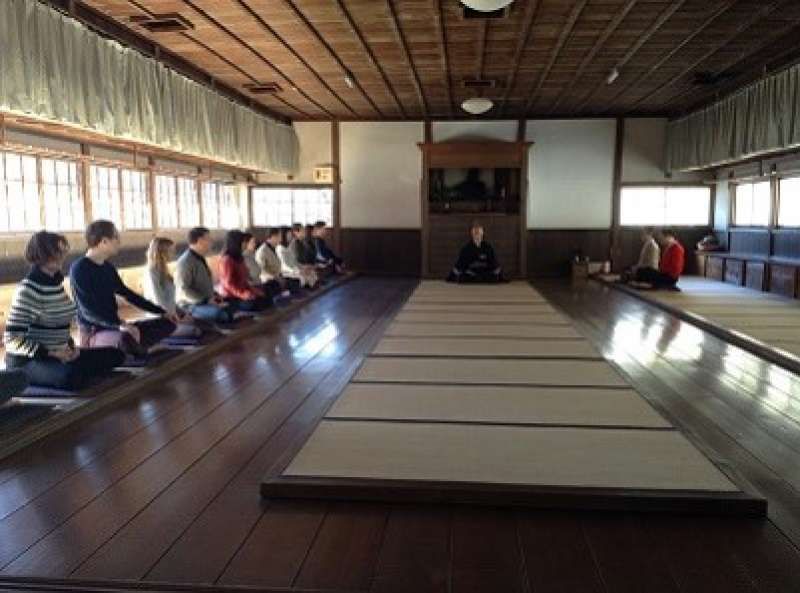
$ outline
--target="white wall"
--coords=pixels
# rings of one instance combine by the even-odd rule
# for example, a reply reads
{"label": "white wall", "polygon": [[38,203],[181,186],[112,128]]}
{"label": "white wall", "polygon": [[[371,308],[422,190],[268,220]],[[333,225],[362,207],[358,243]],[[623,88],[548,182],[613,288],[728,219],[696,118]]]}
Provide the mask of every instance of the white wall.
{"label": "white wall", "polygon": [[528,191],[528,229],[560,228],[565,229],[588,229],[609,228],[611,223],[612,193],[616,123],[614,119],[593,119],[589,120],[529,120],[526,126],[526,140],[534,143],[529,152]]}
{"label": "white wall", "polygon": [[517,136],[518,121],[514,120],[496,121],[453,121],[433,122],[431,128],[432,142],[442,142],[458,140],[470,140],[479,139],[486,140],[515,141]]}
{"label": "white wall", "polygon": [[257,175],[257,182],[262,183],[301,184],[309,184],[314,183],[313,176],[314,167],[331,164],[332,159],[331,140],[331,122],[294,122],[293,126],[298,137],[299,147],[298,167],[291,175],[291,179],[287,175],[271,173],[265,173]]}
{"label": "white wall", "polygon": [[422,122],[344,122],[340,125],[341,195],[341,218],[343,227],[358,228],[421,228],[420,185],[422,174],[422,155],[417,143],[423,142],[424,130]]}
{"label": "white wall", "polygon": [[729,183],[727,179],[722,179],[716,182],[716,190],[714,203],[713,224],[714,231],[726,231],[730,223],[729,219],[730,213],[730,198]]}
{"label": "white wall", "polygon": [[679,182],[699,181],[710,178],[709,174],[698,172],[673,172],[672,177],[666,177],[665,172],[666,127],[668,119],[662,118],[630,118],[625,120],[625,128],[623,150],[622,175],[622,183]]}

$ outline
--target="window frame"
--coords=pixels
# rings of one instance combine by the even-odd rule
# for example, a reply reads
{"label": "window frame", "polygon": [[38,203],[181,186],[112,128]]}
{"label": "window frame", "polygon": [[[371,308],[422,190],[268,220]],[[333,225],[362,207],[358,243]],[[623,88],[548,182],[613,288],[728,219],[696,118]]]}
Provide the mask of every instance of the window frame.
{"label": "window frame", "polygon": [[789,230],[795,230],[800,229],[800,223],[793,225],[784,225],[780,223],[780,208],[782,199],[781,188],[781,182],[785,180],[796,180],[800,181],[800,173],[796,174],[785,175],[776,177],[774,184],[771,189],[774,193],[773,199],[775,215],[773,227],[776,229]]}
{"label": "window frame", "polygon": [[[768,176],[757,176],[757,177],[738,179],[729,183],[730,214],[729,221],[730,219],[729,228],[763,230],[775,228],[778,214],[778,205],[776,201],[776,189],[772,177]],[[770,210],[768,218],[767,224],[763,225],[745,224],[739,224],[736,222],[737,214],[737,196],[738,188],[743,185],[753,185],[765,182],[769,184],[770,193],[769,206]]]}
{"label": "window frame", "polygon": [[[646,227],[651,227],[662,228],[666,227],[683,228],[703,228],[712,226],[714,213],[716,196],[714,186],[699,182],[684,182],[672,183],[650,182],[637,183],[633,182],[620,183],[619,202],[619,206],[615,222],[620,228],[631,229]],[[622,221],[622,193],[624,189],[664,189],[666,199],[666,191],[670,189],[706,189],[709,193],[708,212],[705,223],[691,224],[658,223],[646,224],[641,223],[633,224],[624,224]]]}
{"label": "window frame", "polygon": [[[252,185],[249,189],[249,194],[250,224],[254,226],[261,226],[255,223],[256,216],[255,207],[254,192],[258,190],[287,190],[291,191],[314,190],[329,190],[331,193],[331,218],[329,228],[336,229],[339,223],[337,215],[337,205],[338,195],[334,184],[260,184],[258,185]],[[294,219],[294,197],[292,197],[292,216]],[[292,223],[297,222],[293,219]]]}

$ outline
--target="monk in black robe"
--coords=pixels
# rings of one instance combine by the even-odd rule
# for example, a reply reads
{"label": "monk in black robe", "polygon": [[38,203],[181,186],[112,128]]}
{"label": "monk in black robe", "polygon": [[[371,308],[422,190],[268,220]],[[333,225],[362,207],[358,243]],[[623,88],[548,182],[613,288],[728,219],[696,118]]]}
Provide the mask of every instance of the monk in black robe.
{"label": "monk in black robe", "polygon": [[446,281],[464,283],[495,283],[504,281],[502,269],[497,260],[492,246],[483,240],[484,230],[480,223],[474,222],[471,228],[471,240],[461,248],[458,258]]}

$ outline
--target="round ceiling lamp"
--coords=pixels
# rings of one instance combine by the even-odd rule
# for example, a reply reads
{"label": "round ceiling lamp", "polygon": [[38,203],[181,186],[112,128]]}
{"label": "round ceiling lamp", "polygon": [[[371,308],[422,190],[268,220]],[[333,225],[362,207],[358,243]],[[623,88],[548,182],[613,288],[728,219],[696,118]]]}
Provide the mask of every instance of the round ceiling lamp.
{"label": "round ceiling lamp", "polygon": [[467,7],[480,12],[490,12],[499,10],[507,6],[513,2],[513,0],[461,0],[462,4],[466,5]]}
{"label": "round ceiling lamp", "polygon": [[474,115],[479,115],[487,112],[493,107],[493,103],[489,98],[474,97],[464,101],[461,106],[464,111]]}

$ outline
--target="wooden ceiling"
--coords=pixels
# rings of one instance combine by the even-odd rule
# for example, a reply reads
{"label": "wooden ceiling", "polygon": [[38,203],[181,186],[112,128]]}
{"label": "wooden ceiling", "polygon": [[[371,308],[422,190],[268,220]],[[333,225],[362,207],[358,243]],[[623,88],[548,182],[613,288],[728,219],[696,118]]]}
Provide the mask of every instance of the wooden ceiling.
{"label": "wooden ceiling", "polygon": [[[515,0],[505,19],[464,19],[459,0],[88,0],[83,3],[175,54],[222,84],[249,96],[272,112],[291,119],[385,120],[466,117],[459,104],[469,96],[489,96],[496,105],[484,118],[561,117],[608,115],[675,115],[710,102],[772,70],[800,58],[800,2],[793,0]],[[150,33],[130,19],[177,12],[194,26],[185,32]],[[275,94],[251,94],[246,86],[258,83],[277,83],[282,89]],[[494,88],[470,89],[463,86],[464,79],[493,80]],[[605,81],[613,67],[619,70],[619,78],[611,85]],[[352,86],[344,79],[350,72]]]}

